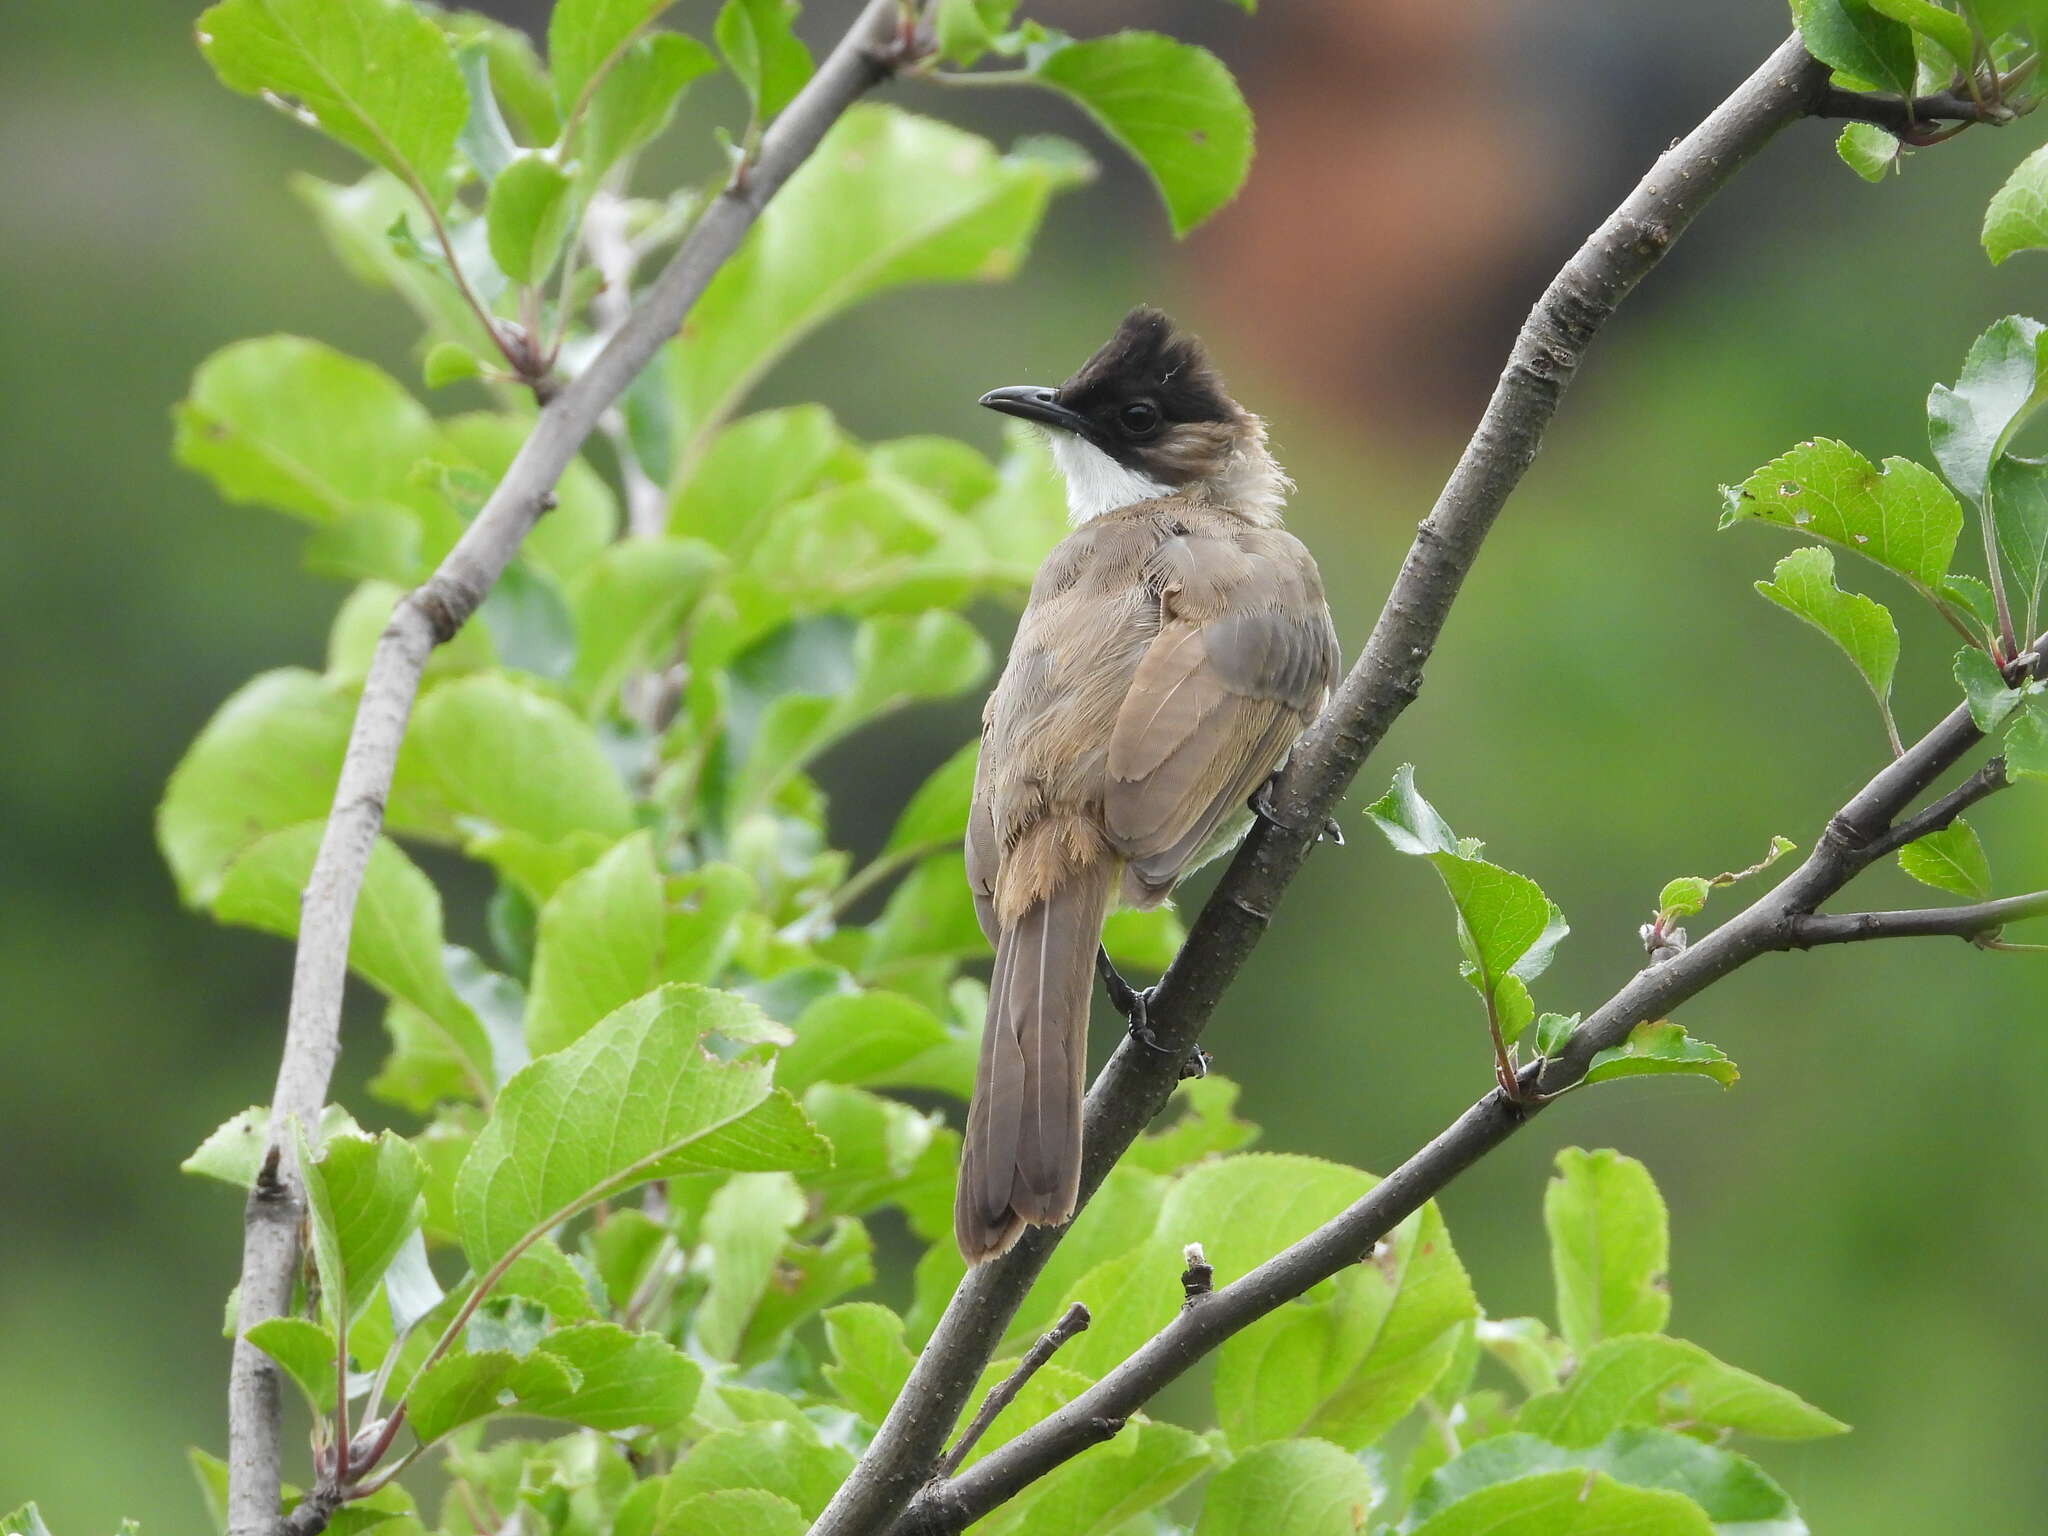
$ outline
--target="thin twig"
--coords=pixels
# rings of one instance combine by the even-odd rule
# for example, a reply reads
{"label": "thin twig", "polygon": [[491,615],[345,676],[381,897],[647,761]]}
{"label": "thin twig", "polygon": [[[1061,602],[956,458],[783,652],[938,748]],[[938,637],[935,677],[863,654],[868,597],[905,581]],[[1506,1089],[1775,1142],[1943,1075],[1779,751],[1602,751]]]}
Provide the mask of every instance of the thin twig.
{"label": "thin twig", "polygon": [[1944,908],[1796,915],[1788,920],[1788,944],[1803,949],[1823,945],[1902,937],[1950,937],[1976,939],[1994,933],[2007,922],[2048,913],[2048,890],[2024,895]]}
{"label": "thin twig", "polygon": [[[1534,456],[1584,353],[1613,312],[1660,261],[1709,199],[1785,125],[1809,114],[1828,76],[1793,36],[1654,168],[1556,275],[1524,323],[1494,395],[1429,518],[1422,523],[1368,644],[1323,715],[1302,739],[1268,793],[1278,816],[1257,822],[1202,910],[1148,1011],[1158,1049],[1126,1042],[1097,1079],[1086,1104],[1082,1201],[1165,1103],[1211,1012],[1262,935],[1271,914],[1363,762],[1421,687],[1422,671],[1492,524]],[[968,1271],[916,1363],[905,1387],[860,1463],[812,1529],[812,1536],[869,1536],[886,1529],[928,1480],[950,1427],[1064,1229],[1030,1228],[1008,1255]]]}
{"label": "thin twig", "polygon": [[1039,1338],[1011,1373],[989,1391],[980,1409],[940,1464],[939,1475],[951,1478],[994,1421],[1029,1381],[1069,1339],[1089,1326],[1091,1318],[1085,1304],[1074,1302],[1056,1324]]}
{"label": "thin twig", "polygon": [[1987,762],[1955,789],[1912,816],[1904,819],[1870,846],[1872,858],[1896,851],[1923,837],[1946,829],[1966,810],[1984,798],[2006,787],[2008,782],[2004,757],[1995,757]]}
{"label": "thin twig", "polygon": [[333,805],[304,895],[286,1038],[272,1105],[269,1190],[259,1177],[245,1212],[239,1322],[230,1380],[228,1529],[231,1536],[265,1536],[277,1530],[282,1461],[281,1393],[277,1368],[245,1338],[247,1328],[287,1311],[303,1196],[292,1152],[280,1139],[292,1123],[316,1125],[339,1049],[339,1023],[353,915],[418,683],[428,656],[475,612],[551,496],[553,486],[599,420],[675,330],[762,209],[850,103],[898,66],[894,0],[870,0],[851,29],[768,133],[745,189],[723,195],[707,211],[636,305],[631,318],[576,379],[548,404],[491,497],[429,581],[399,602],[375,650],[357,710]]}

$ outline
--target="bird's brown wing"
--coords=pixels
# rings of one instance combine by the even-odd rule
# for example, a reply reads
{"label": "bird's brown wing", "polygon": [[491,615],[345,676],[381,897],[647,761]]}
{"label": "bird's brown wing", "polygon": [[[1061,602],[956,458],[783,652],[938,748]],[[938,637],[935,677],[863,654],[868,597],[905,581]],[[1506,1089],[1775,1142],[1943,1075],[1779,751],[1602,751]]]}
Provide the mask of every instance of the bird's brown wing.
{"label": "bird's brown wing", "polygon": [[1145,885],[1163,889],[1183,870],[1222,820],[1244,803],[1320,707],[1337,665],[1336,641],[1311,562],[1291,538],[1276,558],[1229,562],[1237,579],[1224,584],[1188,582],[1185,589],[1205,599],[1192,612],[1176,612],[1171,586],[1163,596],[1161,629],[1139,665],[1118,715],[1109,747],[1105,816],[1111,836]]}
{"label": "bird's brown wing", "polygon": [[964,844],[966,873],[978,921],[991,947],[996,945],[999,935],[994,903],[995,884],[1001,861],[1001,851],[987,779],[989,748],[985,735],[977,761],[975,780]]}

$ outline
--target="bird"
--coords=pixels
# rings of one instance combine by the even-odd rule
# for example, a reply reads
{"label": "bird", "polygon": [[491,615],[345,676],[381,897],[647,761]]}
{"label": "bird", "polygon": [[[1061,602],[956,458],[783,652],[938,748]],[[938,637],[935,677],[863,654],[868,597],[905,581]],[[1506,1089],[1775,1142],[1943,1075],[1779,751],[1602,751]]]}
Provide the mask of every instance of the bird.
{"label": "bird", "polygon": [[1088,1019],[1096,967],[1143,1039],[1143,1012],[1100,948],[1102,924],[1114,903],[1155,908],[1187,873],[1234,845],[1252,825],[1252,800],[1327,700],[1341,657],[1319,570],[1306,547],[1280,525],[1292,482],[1268,450],[1265,422],[1233,399],[1203,344],[1154,307],[1139,306],[1074,374],[1057,387],[1009,386],[983,394],[979,404],[1040,428],[1064,485],[1071,529],[1040,566],[1002,673],[985,708],[964,854],[974,906],[996,955],[955,1195],[955,1240],[970,1266],[1006,1253],[1028,1225],[1061,1225],[1073,1217],[1078,1195]]}

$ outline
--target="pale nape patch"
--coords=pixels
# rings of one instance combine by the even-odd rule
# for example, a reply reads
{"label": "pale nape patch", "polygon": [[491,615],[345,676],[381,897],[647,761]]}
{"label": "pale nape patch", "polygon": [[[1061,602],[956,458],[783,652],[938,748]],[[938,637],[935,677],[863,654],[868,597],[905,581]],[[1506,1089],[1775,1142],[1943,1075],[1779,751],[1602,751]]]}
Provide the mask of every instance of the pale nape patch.
{"label": "pale nape patch", "polygon": [[1070,522],[1076,526],[1125,506],[1174,494],[1174,488],[1121,465],[1107,454],[1076,434],[1058,430],[1048,433],[1053,461],[1064,479]]}

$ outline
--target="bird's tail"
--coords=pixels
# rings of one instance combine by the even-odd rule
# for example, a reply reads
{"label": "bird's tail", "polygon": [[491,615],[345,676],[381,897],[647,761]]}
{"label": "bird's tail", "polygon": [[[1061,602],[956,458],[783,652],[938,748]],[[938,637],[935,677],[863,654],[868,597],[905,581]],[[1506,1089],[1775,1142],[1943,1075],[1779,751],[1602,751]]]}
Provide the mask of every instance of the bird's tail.
{"label": "bird's tail", "polygon": [[1096,856],[1064,871],[1043,898],[1031,901],[999,934],[979,1063],[962,1154],[955,1212],[956,1241],[971,1265],[1007,1252],[1027,1224],[1057,1225],[1071,1219],[1077,1202],[1081,1155],[1081,1121],[1089,1013],[1096,952],[1117,870],[1115,860]]}

